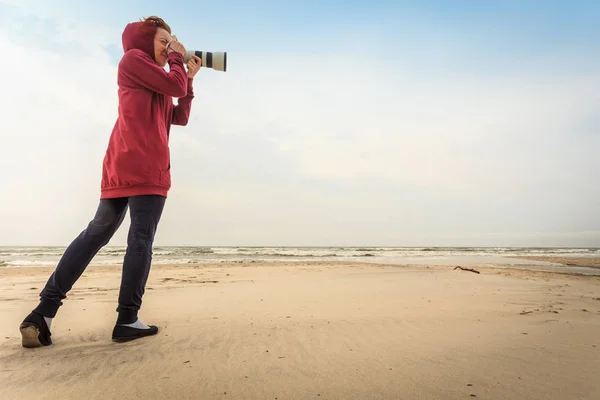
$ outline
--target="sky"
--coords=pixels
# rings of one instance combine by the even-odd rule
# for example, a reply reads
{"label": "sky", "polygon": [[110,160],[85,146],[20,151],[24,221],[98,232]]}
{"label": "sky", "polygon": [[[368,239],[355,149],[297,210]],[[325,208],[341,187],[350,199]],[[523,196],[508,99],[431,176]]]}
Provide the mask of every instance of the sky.
{"label": "sky", "polygon": [[[117,67],[122,54],[121,33],[126,24],[152,14],[164,18],[187,49],[228,52],[228,70],[224,72],[204,68],[197,74],[190,123],[171,130],[172,186],[155,240],[155,245],[255,246],[600,246],[600,55],[597,44],[600,33],[600,3],[596,1],[304,1],[300,2],[110,1],[105,2],[0,0],[0,77],[2,121],[0,132],[0,181],[3,187],[0,211],[0,246],[67,246],[91,220],[98,206],[102,161],[117,114]],[[128,217],[109,245],[126,245]]]}

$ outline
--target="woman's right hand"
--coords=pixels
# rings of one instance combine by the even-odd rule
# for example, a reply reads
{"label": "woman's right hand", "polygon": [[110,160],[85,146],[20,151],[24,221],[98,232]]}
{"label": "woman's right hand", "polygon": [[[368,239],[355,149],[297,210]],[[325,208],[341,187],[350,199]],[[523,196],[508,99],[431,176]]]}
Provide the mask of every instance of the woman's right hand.
{"label": "woman's right hand", "polygon": [[172,40],[169,46],[168,52],[174,51],[178,52],[183,56],[185,56],[186,52],[186,50],[184,46],[179,42],[178,41],[176,36],[172,36]]}

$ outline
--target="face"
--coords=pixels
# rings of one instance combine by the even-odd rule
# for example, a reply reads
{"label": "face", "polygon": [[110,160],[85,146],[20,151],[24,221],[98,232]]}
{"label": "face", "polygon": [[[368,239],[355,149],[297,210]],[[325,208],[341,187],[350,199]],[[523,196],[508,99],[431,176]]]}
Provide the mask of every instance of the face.
{"label": "face", "polygon": [[166,66],[168,60],[167,55],[167,48],[168,44],[172,41],[172,37],[166,30],[162,28],[158,28],[154,40],[154,57],[157,64],[162,67]]}

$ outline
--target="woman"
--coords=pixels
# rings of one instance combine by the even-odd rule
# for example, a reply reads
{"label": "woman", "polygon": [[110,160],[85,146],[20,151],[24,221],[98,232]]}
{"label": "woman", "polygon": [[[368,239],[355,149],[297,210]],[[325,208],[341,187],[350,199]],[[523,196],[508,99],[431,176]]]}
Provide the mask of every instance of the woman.
{"label": "woman", "polygon": [[[118,117],[113,129],[103,163],[100,202],[95,215],[84,231],[69,245],[40,295],[40,303],[25,319],[20,326],[23,346],[29,348],[52,344],[50,327],[63,299],[100,249],[106,245],[120,226],[129,207],[131,222],[124,259],[117,311],[118,316],[112,335],[114,341],[125,341],[156,334],[159,328],[144,323],[138,317],[151,265],[153,241],[171,184],[170,169],[169,136],[171,125],[187,125],[190,113],[193,93],[193,79],[201,65],[201,60],[196,56],[187,63],[187,73],[184,64],[185,47],[171,33],[170,27],[160,17],[150,17],[126,26],[122,36],[124,54],[118,66]],[[173,97],[178,98],[177,106],[173,104]],[[163,68],[169,63],[169,73]]]}

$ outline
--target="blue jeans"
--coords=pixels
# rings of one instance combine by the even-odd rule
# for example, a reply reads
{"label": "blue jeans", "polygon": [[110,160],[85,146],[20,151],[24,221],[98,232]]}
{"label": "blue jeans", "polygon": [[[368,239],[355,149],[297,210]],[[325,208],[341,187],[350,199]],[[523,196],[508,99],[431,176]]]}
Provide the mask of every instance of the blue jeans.
{"label": "blue jeans", "polygon": [[131,223],[127,241],[127,249],[124,258],[117,311],[118,315],[117,324],[135,323],[140,308],[151,265],[153,241],[166,199],[165,197],[152,195],[132,196],[134,197],[101,200],[94,217],[80,234],[67,248],[40,295],[40,303],[33,311],[47,317],[54,317],[66,296],[98,251],[108,243],[122,223],[129,206]]}

